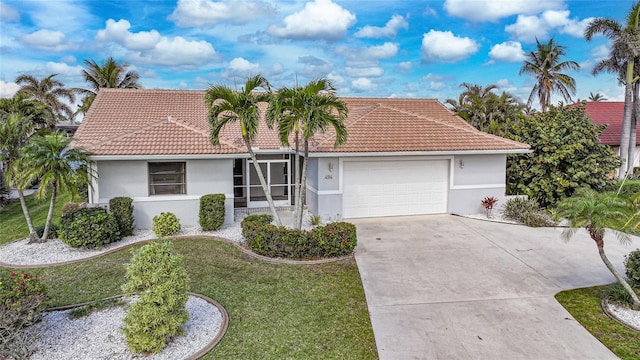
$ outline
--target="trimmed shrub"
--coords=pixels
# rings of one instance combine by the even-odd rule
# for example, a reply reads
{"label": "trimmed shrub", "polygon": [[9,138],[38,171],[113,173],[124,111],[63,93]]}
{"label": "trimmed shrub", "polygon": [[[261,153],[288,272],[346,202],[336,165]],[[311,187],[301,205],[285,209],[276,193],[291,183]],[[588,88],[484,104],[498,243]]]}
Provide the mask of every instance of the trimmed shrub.
{"label": "trimmed shrub", "polygon": [[109,209],[114,215],[117,221],[121,236],[126,236],[133,235],[134,227],[134,221],[132,199],[128,197],[116,197],[109,200]]}
{"label": "trimmed shrub", "polygon": [[640,249],[636,249],[625,256],[624,264],[625,268],[625,273],[630,283],[634,286],[640,286]]}
{"label": "trimmed shrub", "polygon": [[139,299],[126,309],[125,326],[121,329],[125,335],[127,344],[132,351],[140,353],[145,352],[158,353],[164,348],[168,340],[172,337],[184,334],[184,330],[181,326],[188,321],[189,316],[186,310],[188,283],[189,279],[184,264],[182,256],[174,253],[171,242],[166,241],[150,243],[133,252],[133,257],[131,263],[127,268],[126,281],[122,289],[127,293],[137,293]]}
{"label": "trimmed shrub", "polygon": [[33,351],[33,339],[24,334],[23,329],[39,321],[45,308],[46,292],[45,286],[40,281],[37,275],[32,275],[25,272],[21,273],[5,273],[0,279],[0,358],[27,358]]}
{"label": "trimmed shrub", "polygon": [[247,216],[243,219],[241,223],[242,235],[247,239],[253,238],[257,235],[256,232],[263,226],[271,223],[273,219],[273,216],[268,214],[253,214]]}
{"label": "trimmed shrub", "polygon": [[103,245],[115,242],[121,239],[117,221],[113,214],[100,207],[87,207],[63,215],[58,232],[59,237],[66,243],[73,247],[98,248]]}
{"label": "trimmed shrub", "polygon": [[[51,239],[58,238],[58,232],[59,228],[57,224],[52,222],[50,228],[49,235],[48,233],[48,238]],[[45,225],[46,224],[42,224],[35,227],[34,229],[39,237],[42,238],[44,233]]]}
{"label": "trimmed shrub", "polygon": [[295,230],[266,223],[267,217],[247,217],[242,223],[242,232],[248,242],[249,247],[256,253],[264,256],[297,259],[309,259],[347,255],[352,253],[357,242],[355,225],[343,222],[331,223],[324,226],[319,226],[310,231],[304,230]]}
{"label": "trimmed shrub", "polygon": [[170,212],[163,212],[159,215],[153,217],[153,222],[152,229],[155,234],[160,238],[173,235],[178,234],[181,228],[179,220],[176,215]]}
{"label": "trimmed shrub", "polygon": [[209,194],[203,196],[200,198],[199,221],[202,230],[207,231],[217,230],[223,225],[225,217],[225,194]]}
{"label": "trimmed shrub", "polygon": [[515,197],[507,200],[503,206],[501,212],[503,217],[510,220],[516,221],[520,223],[524,223],[524,218],[526,213],[533,212],[539,212],[539,207],[535,200],[530,199],[523,197]]}
{"label": "trimmed shrub", "polygon": [[68,202],[64,204],[61,209],[62,214],[65,214],[76,211],[81,208],[82,208],[81,204],[73,202]]}

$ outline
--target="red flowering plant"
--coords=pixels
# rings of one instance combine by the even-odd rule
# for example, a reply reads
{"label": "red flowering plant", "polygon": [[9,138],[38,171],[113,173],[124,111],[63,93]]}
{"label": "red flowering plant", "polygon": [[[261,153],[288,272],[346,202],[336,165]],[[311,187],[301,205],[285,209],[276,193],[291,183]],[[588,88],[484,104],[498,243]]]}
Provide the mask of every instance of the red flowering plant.
{"label": "red flowering plant", "polygon": [[25,272],[21,273],[6,273],[0,276],[0,354],[4,351],[12,348],[12,343],[18,342],[21,330],[26,327],[40,320],[45,307],[45,303],[46,297],[44,284],[39,280],[37,275],[32,275]]}
{"label": "red flowering plant", "polygon": [[486,209],[487,218],[491,218],[492,212],[492,210],[494,206],[498,201],[499,200],[495,197],[491,196],[492,197],[485,197],[481,202],[481,206]]}

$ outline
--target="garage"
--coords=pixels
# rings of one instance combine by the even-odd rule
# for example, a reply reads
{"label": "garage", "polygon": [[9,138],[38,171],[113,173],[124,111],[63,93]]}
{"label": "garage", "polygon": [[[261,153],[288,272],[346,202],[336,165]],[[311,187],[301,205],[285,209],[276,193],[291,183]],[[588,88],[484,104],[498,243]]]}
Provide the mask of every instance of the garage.
{"label": "garage", "polygon": [[449,160],[389,160],[387,161],[343,161],[343,218],[352,218],[447,213],[447,203],[449,164]]}

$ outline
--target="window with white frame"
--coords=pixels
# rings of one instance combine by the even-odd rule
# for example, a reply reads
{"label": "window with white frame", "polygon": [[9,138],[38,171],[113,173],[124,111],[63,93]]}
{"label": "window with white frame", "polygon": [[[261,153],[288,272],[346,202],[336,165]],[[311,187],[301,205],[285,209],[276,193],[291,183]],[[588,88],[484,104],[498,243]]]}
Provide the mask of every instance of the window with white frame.
{"label": "window with white frame", "polygon": [[186,194],[186,162],[148,162],[149,180],[149,195]]}

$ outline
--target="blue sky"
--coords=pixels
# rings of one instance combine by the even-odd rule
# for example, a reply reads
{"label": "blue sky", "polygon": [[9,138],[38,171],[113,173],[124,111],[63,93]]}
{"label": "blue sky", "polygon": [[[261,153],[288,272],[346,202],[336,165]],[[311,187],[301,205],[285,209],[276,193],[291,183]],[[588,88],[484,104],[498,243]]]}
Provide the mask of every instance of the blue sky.
{"label": "blue sky", "polygon": [[545,42],[551,37],[566,47],[567,59],[580,63],[581,70],[569,73],[577,82],[576,98],[586,99],[590,92],[599,92],[610,100],[623,100],[623,89],[612,74],[590,75],[593,64],[608,55],[610,45],[603,36],[586,43],[582,35],[585,27],[593,17],[609,17],[622,22],[633,2],[614,0],[496,0],[396,1],[378,0],[365,1],[315,0],[311,1],[175,0],[136,1],[132,0],[0,0],[0,97],[11,96],[16,90],[15,78],[23,73],[42,77],[54,73],[69,87],[83,87],[81,72],[84,59],[102,60],[110,56],[127,64],[140,74],[144,88],[205,89],[212,84],[241,84],[247,76],[261,72],[276,88],[305,82],[318,77],[331,78],[342,96],[438,98],[442,101],[458,96],[461,83],[494,84],[526,101],[534,80],[518,74],[525,53],[535,49],[535,38]]}

